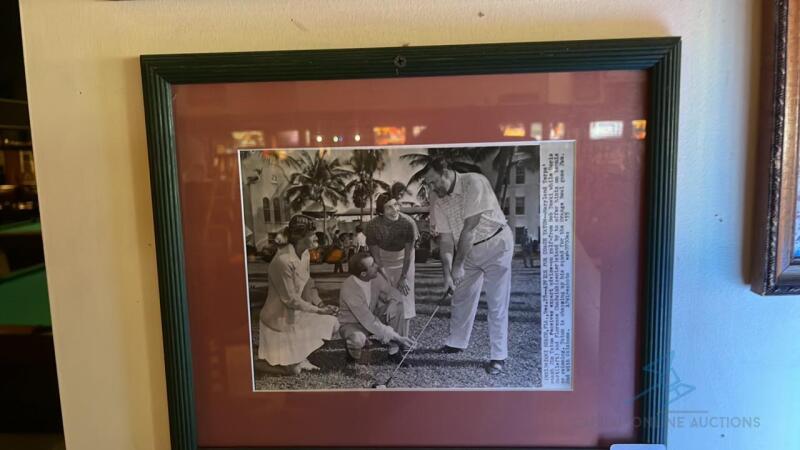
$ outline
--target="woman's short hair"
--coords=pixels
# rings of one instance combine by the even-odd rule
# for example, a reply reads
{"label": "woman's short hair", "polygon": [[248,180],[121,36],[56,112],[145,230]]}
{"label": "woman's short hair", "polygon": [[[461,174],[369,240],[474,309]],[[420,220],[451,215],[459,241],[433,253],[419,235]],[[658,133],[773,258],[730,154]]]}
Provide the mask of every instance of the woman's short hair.
{"label": "woman's short hair", "polygon": [[384,192],[379,195],[376,200],[376,214],[380,215],[384,215],[384,208],[386,203],[393,199],[390,193]]}

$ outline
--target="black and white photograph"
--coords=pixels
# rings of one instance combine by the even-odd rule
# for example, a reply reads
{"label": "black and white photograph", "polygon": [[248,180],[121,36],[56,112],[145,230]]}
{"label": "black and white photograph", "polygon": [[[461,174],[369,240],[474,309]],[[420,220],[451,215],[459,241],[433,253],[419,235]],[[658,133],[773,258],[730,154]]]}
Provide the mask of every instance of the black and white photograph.
{"label": "black and white photograph", "polygon": [[572,379],[572,305],[574,141],[549,141],[411,146],[281,149],[239,149],[239,154],[250,325],[254,391],[295,391],[385,389],[571,390]]}

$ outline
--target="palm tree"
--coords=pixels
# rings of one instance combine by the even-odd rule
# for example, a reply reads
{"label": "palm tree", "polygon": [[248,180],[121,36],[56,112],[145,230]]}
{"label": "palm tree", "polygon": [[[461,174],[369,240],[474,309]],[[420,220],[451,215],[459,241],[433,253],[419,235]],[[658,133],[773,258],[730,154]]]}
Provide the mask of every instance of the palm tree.
{"label": "palm tree", "polygon": [[297,162],[298,172],[291,175],[285,195],[288,202],[293,210],[299,211],[309,203],[316,202],[322,205],[323,223],[323,228],[327,234],[327,206],[337,206],[338,202],[346,200],[345,189],[345,181],[354,174],[349,170],[345,169],[338,158],[328,159],[329,151],[318,151],[311,156],[311,152],[303,152]]}
{"label": "palm tree", "polygon": [[364,221],[363,220],[363,210],[366,206],[368,194],[366,188],[360,184],[352,187],[352,202],[355,207],[360,209],[360,220]]}
{"label": "palm tree", "polygon": [[400,160],[406,160],[412,168],[420,168],[409,179],[407,185],[422,181],[432,162],[436,160],[440,160],[445,162],[449,168],[461,173],[471,172],[482,173],[482,169],[476,164],[485,159],[486,155],[473,149],[467,148],[429,148],[426,153],[418,153],[401,155]]}
{"label": "palm tree", "polygon": [[375,172],[379,172],[384,168],[385,164],[383,150],[376,150],[354,150],[349,162],[353,170],[354,179],[349,182],[345,187],[345,192],[352,192],[352,199],[355,206],[361,209],[361,214],[363,217],[363,210],[366,205],[368,198],[370,207],[370,219],[373,215],[373,200],[374,194],[377,190],[381,189],[389,191],[390,187],[389,184],[379,179],[375,178]]}
{"label": "palm tree", "polygon": [[[438,159],[445,161],[450,168],[460,173],[471,172],[482,173],[479,165],[493,155],[492,166],[497,173],[494,185],[494,189],[501,206],[505,200],[512,170],[515,165],[527,161],[538,165],[538,147],[497,146],[493,147],[474,148],[464,147],[428,149],[427,154],[414,154],[404,155],[399,158],[409,161],[412,168],[422,167],[409,178],[408,184],[421,181],[433,160]],[[428,192],[424,185],[419,188],[417,196],[423,203],[428,199]]]}
{"label": "palm tree", "polygon": [[428,189],[425,184],[421,184],[417,192],[416,197],[420,204],[424,206],[428,206],[430,199]]}

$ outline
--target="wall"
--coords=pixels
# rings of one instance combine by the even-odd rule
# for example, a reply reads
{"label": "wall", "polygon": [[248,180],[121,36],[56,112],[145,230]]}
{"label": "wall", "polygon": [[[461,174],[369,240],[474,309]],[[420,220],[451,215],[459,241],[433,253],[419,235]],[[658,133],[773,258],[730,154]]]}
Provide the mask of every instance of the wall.
{"label": "wall", "polygon": [[[740,449],[800,447],[800,388],[795,381],[800,370],[800,343],[795,334],[800,315],[798,298],[760,298],[750,293],[742,275],[748,272],[754,134],[759,32],[759,0],[510,0],[506,1],[420,0],[372,2],[367,0],[179,1],[21,0],[22,26],[57,355],[68,448],[81,449],[169,448],[150,197],[138,58],[139,54],[469,43],[679,35],[684,38],[683,57],[673,343],[675,374],[696,390],[671,404],[675,418],[670,434],[670,449]],[[707,421],[708,417],[758,417],[743,429],[741,421]]]}

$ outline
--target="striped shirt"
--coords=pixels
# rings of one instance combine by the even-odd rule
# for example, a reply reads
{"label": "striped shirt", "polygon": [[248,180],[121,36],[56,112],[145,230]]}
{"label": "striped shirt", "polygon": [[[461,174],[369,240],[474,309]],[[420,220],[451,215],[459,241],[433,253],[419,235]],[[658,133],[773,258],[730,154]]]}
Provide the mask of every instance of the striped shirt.
{"label": "striped shirt", "polygon": [[506,224],[506,220],[495,194],[488,180],[484,175],[476,173],[455,173],[455,184],[451,193],[443,197],[438,197],[433,191],[430,196],[431,212],[431,224],[434,231],[440,234],[445,233],[452,233],[456,246],[464,226],[464,219],[480,214],[480,220],[474,231],[474,242],[478,242],[489,238]]}

